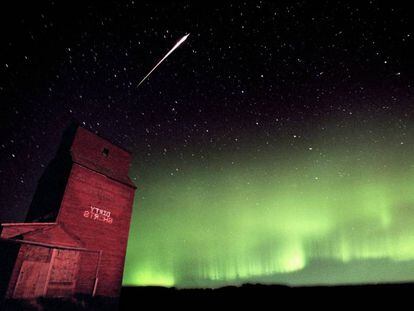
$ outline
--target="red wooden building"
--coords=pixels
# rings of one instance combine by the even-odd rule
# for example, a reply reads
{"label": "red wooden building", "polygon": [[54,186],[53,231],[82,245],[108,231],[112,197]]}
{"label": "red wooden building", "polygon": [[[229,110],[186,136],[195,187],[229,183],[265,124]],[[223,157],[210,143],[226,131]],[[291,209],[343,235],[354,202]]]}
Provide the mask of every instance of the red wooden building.
{"label": "red wooden building", "polygon": [[26,222],[2,224],[1,240],[16,250],[4,290],[6,298],[31,298],[41,296],[59,297],[80,294],[97,295],[109,297],[118,297],[120,293],[134,194],[136,188],[129,178],[128,173],[131,161],[131,153],[80,127],[76,127],[68,130],[54,161],[49,166],[40,182]]}

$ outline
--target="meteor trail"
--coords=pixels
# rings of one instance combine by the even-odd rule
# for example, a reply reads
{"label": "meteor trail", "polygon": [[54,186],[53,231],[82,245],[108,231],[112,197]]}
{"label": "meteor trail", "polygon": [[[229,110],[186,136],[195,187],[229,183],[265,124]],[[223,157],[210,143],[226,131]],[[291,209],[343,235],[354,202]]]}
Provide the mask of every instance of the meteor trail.
{"label": "meteor trail", "polygon": [[190,34],[188,33],[179,40],[174,46],[152,69],[139,83],[137,87],[139,87],[149,76],[169,55],[185,41]]}

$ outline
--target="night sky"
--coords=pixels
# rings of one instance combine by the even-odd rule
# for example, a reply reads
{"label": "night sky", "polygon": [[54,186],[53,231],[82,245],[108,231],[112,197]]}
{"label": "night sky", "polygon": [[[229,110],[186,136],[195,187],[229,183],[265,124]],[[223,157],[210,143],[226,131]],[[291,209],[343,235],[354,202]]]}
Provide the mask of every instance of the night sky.
{"label": "night sky", "polygon": [[[395,1],[367,1],[362,4],[340,1],[303,1],[279,4],[262,1],[209,2],[205,5],[186,3],[120,2],[109,4],[40,2],[33,8],[22,2],[12,9],[1,8],[0,89],[1,119],[0,178],[1,221],[23,221],[40,177],[57,150],[63,130],[74,120],[84,127],[133,152],[134,160],[130,175],[137,187],[123,284],[198,287],[246,283],[321,284],[414,281],[414,31],[411,10]],[[161,64],[138,89],[137,84],[177,41],[188,32],[189,38]]]}

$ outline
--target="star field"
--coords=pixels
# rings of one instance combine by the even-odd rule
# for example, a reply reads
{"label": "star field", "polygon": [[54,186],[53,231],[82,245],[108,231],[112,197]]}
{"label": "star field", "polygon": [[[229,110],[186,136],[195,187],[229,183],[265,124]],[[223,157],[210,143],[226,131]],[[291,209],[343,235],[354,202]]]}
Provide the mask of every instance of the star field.
{"label": "star field", "polygon": [[[0,85],[2,138],[0,147],[1,219],[8,222],[23,220],[41,174],[56,152],[62,132],[72,120],[133,152],[134,162],[130,176],[138,186],[126,264],[125,283],[145,285],[211,286],[248,281],[279,282],[302,284],[399,280],[414,277],[406,273],[414,259],[414,233],[408,220],[414,213],[414,198],[411,190],[414,180],[414,90],[414,28],[408,7],[396,2],[385,4],[375,0],[360,4],[343,1],[310,3],[302,1],[282,5],[264,1],[195,4],[187,2],[157,4],[149,2],[66,4],[49,1],[23,10],[15,8],[2,14],[2,35],[0,54]],[[187,32],[190,36],[138,89],[137,84],[159,59]],[[356,272],[361,265],[370,265],[372,273],[365,279]],[[324,280],[321,268],[334,270],[332,279]],[[372,234],[379,238],[370,244]]]}

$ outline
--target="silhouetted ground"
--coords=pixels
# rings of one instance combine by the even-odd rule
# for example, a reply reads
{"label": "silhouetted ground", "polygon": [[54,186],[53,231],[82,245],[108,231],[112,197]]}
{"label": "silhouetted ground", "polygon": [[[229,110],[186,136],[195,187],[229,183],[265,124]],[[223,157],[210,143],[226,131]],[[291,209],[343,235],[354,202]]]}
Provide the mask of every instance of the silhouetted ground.
{"label": "silhouetted ground", "polygon": [[120,302],[120,310],[139,310],[135,307],[144,304],[154,307],[159,306],[191,307],[202,306],[218,307],[224,305],[228,305],[240,307],[248,307],[258,310],[270,305],[279,310],[288,310],[294,306],[302,307],[307,306],[319,307],[325,305],[335,310],[347,306],[351,309],[361,307],[362,303],[372,307],[376,306],[381,307],[388,306],[395,310],[399,303],[408,302],[408,310],[412,310],[414,306],[414,283],[399,284],[352,285],[342,286],[323,286],[293,287],[273,285],[256,285],[248,284],[237,287],[232,286],[215,289],[183,289],[156,287],[123,287]]}
{"label": "silhouetted ground", "polygon": [[5,301],[0,307],[0,310],[15,311],[54,311],[87,311],[85,310],[94,311],[107,311],[118,310],[118,305],[116,300],[104,297],[97,297],[93,298],[88,296],[78,296],[74,298],[50,298],[40,297],[36,299],[25,300],[23,299],[13,299]]}
{"label": "silhouetted ground", "polygon": [[250,308],[254,310],[268,309],[287,310],[294,308],[315,308],[327,307],[332,310],[346,310],[358,309],[363,306],[368,306],[370,310],[377,308],[395,310],[412,310],[414,306],[414,283],[406,283],[404,284],[390,284],[368,285],[336,286],[293,287],[273,285],[253,285],[249,284],[238,287],[229,286],[216,289],[184,289],[157,287],[123,287],[119,307],[115,300],[102,297],[92,298],[80,295],[76,298],[62,299],[41,298],[30,300],[10,300],[1,306],[0,310],[55,311],[83,310],[100,311],[118,310],[122,311],[137,310],[157,310],[157,306],[169,309],[178,309],[189,308],[195,310],[202,308],[219,309],[224,306]]}

